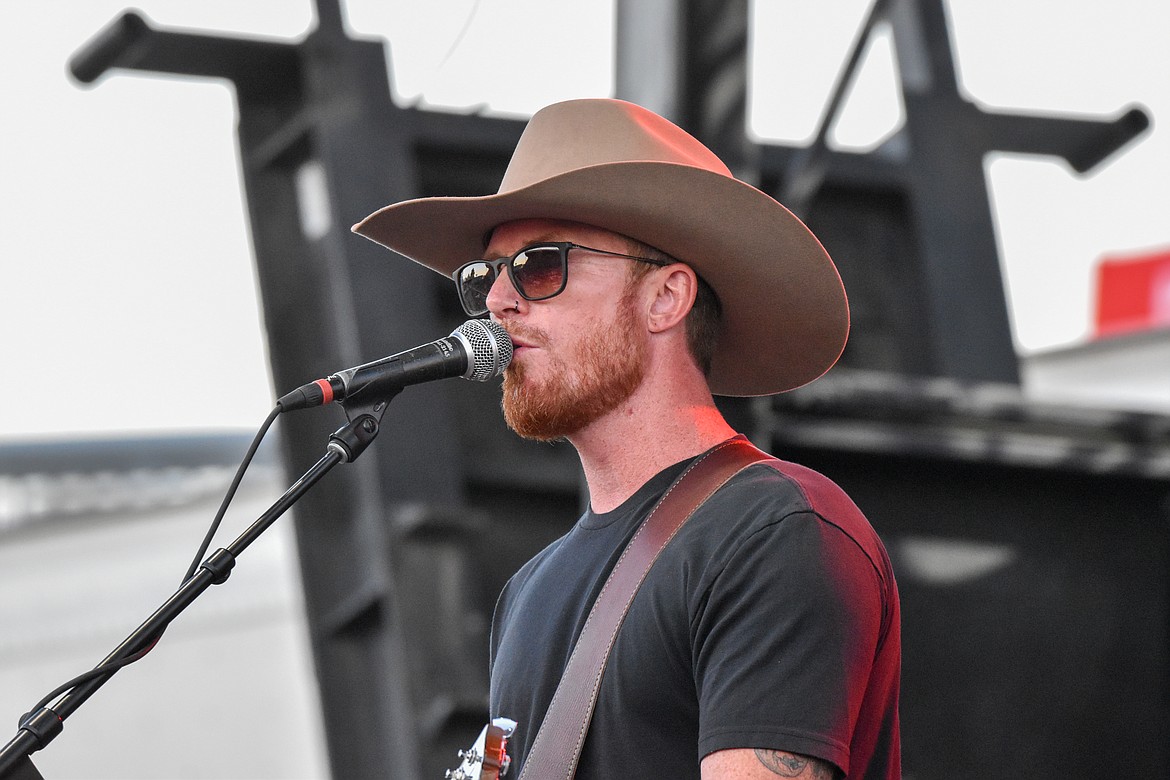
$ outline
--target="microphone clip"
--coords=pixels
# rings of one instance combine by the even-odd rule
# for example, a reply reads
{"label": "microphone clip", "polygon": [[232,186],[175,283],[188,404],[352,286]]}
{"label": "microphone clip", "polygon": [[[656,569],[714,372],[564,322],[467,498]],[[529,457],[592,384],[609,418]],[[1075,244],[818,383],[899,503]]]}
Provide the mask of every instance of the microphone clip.
{"label": "microphone clip", "polygon": [[341,456],[344,463],[352,462],[361,455],[378,434],[381,421],[391,400],[401,392],[401,387],[375,400],[363,402],[341,403],[349,423],[331,434],[327,448]]}
{"label": "microphone clip", "polygon": [[[370,414],[362,414],[351,418],[347,424],[331,434],[327,449],[338,454],[344,463],[350,463],[357,459],[373,441],[380,429],[379,421],[382,413],[376,418]],[[381,402],[383,413],[386,404]]]}

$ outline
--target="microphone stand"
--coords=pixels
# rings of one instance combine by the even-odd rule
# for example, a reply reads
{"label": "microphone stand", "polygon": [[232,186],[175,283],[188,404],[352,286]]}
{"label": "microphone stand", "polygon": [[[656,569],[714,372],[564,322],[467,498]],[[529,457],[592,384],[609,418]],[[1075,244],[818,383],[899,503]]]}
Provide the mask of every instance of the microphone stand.
{"label": "microphone stand", "polygon": [[[226,581],[239,555],[327,473],[338,464],[352,462],[365,450],[377,435],[381,419],[392,395],[356,409],[346,408],[348,423],[330,436],[326,454],[284,493],[274,504],[227,547],[216,550],[176,592],[94,669],[118,662],[144,650],[157,641],[163,630],[200,595],[210,587]],[[30,755],[46,746],[63,730],[63,722],[119,670],[117,666],[108,672],[78,684],[53,703],[27,715],[20,724],[17,734],[0,752],[0,780],[40,780],[41,776],[32,764]]]}

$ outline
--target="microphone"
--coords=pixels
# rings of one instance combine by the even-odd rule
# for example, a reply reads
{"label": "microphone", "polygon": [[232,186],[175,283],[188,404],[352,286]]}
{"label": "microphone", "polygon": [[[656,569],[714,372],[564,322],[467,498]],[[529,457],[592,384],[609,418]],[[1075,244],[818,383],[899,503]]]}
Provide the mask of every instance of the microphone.
{"label": "microphone", "polygon": [[372,362],[344,370],[302,386],[280,398],[276,404],[285,412],[337,402],[373,402],[393,396],[409,385],[458,376],[475,381],[486,381],[501,375],[512,360],[513,345],[505,329],[493,320],[473,319],[463,323],[448,336],[418,347]]}

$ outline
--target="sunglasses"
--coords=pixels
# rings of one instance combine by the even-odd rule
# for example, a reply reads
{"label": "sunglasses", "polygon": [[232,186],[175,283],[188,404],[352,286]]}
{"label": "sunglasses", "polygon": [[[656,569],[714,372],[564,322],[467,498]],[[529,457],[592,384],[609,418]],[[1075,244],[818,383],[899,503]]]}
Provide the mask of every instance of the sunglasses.
{"label": "sunglasses", "polygon": [[511,256],[490,260],[476,260],[462,266],[452,273],[464,311],[470,316],[478,316],[488,312],[487,297],[502,268],[506,268],[510,281],[519,295],[529,301],[539,301],[552,298],[564,291],[567,283],[569,254],[571,250],[579,250],[643,262],[658,266],[668,266],[671,262],[592,248],[569,242],[550,242],[531,245],[523,248]]}

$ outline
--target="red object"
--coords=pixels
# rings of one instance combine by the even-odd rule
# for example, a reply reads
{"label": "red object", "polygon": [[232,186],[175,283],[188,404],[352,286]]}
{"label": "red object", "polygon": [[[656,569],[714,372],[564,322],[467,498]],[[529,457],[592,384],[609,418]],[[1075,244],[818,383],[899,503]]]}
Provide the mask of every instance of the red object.
{"label": "red object", "polygon": [[333,402],[334,398],[333,388],[327,379],[319,379],[314,381],[321,389],[323,393],[322,405],[327,405]]}
{"label": "red object", "polygon": [[1147,254],[1123,257],[1104,257],[1098,267],[1095,337],[1103,337],[1170,326],[1170,249]]}

